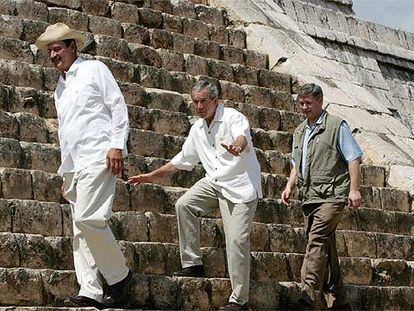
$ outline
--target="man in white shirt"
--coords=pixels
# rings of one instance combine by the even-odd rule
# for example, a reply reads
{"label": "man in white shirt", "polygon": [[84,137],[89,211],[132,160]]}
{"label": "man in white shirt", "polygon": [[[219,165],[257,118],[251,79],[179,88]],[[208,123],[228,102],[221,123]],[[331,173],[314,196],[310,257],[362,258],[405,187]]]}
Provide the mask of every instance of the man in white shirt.
{"label": "man in white shirt", "polygon": [[[116,177],[122,170],[124,157],[127,153],[126,144],[129,128],[126,104],[119,88],[109,69],[101,62],[94,60],[88,61],[77,57],[77,48],[84,40],[83,34],[61,23],[49,26],[36,41],[36,46],[42,49],[47,49],[49,58],[53,65],[61,72],[54,95],[59,125],[59,137],[61,152],[61,165],[58,171],[63,177],[62,194],[70,202],[73,222],[73,252],[75,269],[80,288],[79,295],[65,299],[65,304],[69,306],[81,306],[108,307],[117,305],[124,295],[126,289],[132,278],[132,274],[125,264],[125,259],[108,225],[108,221],[112,213],[112,204],[115,191]],[[102,276],[108,285],[108,290],[104,293]]]}
{"label": "man in white shirt", "polygon": [[196,113],[200,118],[193,125],[181,151],[169,162],[160,168],[149,173],[130,177],[129,182],[134,185],[151,182],[156,179],[179,170],[192,170],[197,163],[201,162],[206,172],[206,176],[193,185],[176,203],[182,269],[173,275],[178,276],[193,276],[200,277],[204,276],[200,246],[200,223],[198,217],[206,214],[219,207],[222,215],[224,229],[226,237],[226,249],[229,274],[232,287],[232,293],[227,304],[219,310],[240,310],[245,308],[248,300],[250,268],[250,233],[258,198],[262,197],[261,188],[260,167],[256,157],[251,138],[249,124],[247,118],[239,112],[231,108],[226,108],[218,104],[218,90],[216,86],[207,81],[198,81],[193,88],[191,95]]}

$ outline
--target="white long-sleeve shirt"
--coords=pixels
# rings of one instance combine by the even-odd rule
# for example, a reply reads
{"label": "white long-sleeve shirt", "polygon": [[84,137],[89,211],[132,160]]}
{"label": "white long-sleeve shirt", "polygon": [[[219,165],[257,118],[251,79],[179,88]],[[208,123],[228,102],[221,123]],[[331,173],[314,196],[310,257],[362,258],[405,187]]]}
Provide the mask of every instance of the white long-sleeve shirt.
{"label": "white long-sleeve shirt", "polygon": [[[198,119],[191,128],[190,132],[181,150],[170,162],[177,168],[184,170],[192,170],[197,163],[201,162],[206,172],[206,177],[215,189],[221,193],[224,197],[234,203],[246,203],[262,197],[261,184],[260,167],[252,143],[249,124],[247,118],[237,110],[219,105],[216,111],[214,118],[209,127],[204,119]],[[243,152],[237,157],[229,153],[220,143],[228,144],[233,144],[236,138],[241,135],[245,136],[247,141],[247,146]]]}
{"label": "white long-sleeve shirt", "polygon": [[125,157],[127,153],[126,142],[128,137],[129,125],[127,108],[122,94],[112,74],[106,65],[99,61],[77,58],[66,73],[65,78],[61,75],[58,81],[54,96],[58,119],[59,129],[59,137],[61,153],[61,165],[57,172],[62,175],[66,172],[73,172],[78,171],[106,158],[107,153],[110,148],[122,149]]}

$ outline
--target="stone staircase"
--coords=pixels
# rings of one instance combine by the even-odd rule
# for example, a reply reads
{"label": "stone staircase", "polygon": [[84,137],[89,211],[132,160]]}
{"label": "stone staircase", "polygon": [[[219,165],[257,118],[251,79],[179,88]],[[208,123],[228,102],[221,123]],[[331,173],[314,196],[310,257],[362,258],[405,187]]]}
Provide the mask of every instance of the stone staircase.
{"label": "stone staircase", "polygon": [[[219,211],[202,219],[202,241],[206,278],[171,278],[172,272],[180,268],[177,229],[174,202],[205,173],[200,165],[191,172],[180,171],[154,185],[130,186],[123,181],[129,176],[158,168],[178,152],[195,118],[189,95],[192,84],[200,78],[208,78],[219,85],[221,103],[239,110],[248,117],[252,128],[254,144],[262,170],[262,181],[265,198],[258,205],[252,233],[250,310],[278,310],[284,303],[297,297],[301,265],[306,244],[300,207],[297,201],[286,207],[277,201],[285,185],[293,130],[301,121],[301,115],[297,113],[292,96],[297,88],[295,77],[269,70],[268,56],[246,48],[245,33],[231,24],[223,10],[208,6],[167,0],[81,1],[46,0],[40,1],[2,0],[0,4],[0,135],[0,302],[4,310],[30,310],[51,309],[62,305],[64,297],[78,293],[73,264],[71,240],[72,232],[70,209],[60,194],[61,177],[55,174],[60,162],[53,92],[59,73],[49,64],[45,51],[37,50],[33,43],[49,24],[63,22],[87,34],[85,45],[79,48],[83,57],[99,59],[108,65],[118,81],[127,102],[131,128],[129,142],[130,155],[126,160],[123,180],[119,179],[111,226],[134,273],[133,283],[125,302],[127,308],[203,310],[215,309],[225,303],[231,291],[226,267],[224,237]],[[361,170],[363,186],[363,207],[356,211],[346,210],[337,235],[337,241],[343,275],[354,309],[414,309],[414,251],[412,201],[409,193],[386,186],[387,171],[384,167],[363,165]]]}

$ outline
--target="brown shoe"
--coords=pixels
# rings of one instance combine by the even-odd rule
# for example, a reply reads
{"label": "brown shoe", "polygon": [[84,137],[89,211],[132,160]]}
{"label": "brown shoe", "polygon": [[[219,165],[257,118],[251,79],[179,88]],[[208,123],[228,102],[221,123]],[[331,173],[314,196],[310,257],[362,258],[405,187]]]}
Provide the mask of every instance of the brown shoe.
{"label": "brown shoe", "polygon": [[173,276],[186,277],[204,277],[205,275],[204,269],[203,265],[194,265],[196,266],[192,266],[184,268],[178,271],[173,273]]}
{"label": "brown shoe", "polygon": [[69,297],[64,300],[64,305],[68,307],[94,307],[98,309],[102,309],[102,304],[99,302],[91,298],[85,296],[79,295],[77,296]]}
{"label": "brown shoe", "polygon": [[238,310],[247,310],[247,304],[243,305],[238,304],[234,302],[230,302],[223,306],[218,309],[221,310],[225,310],[229,311]]}
{"label": "brown shoe", "polygon": [[131,270],[130,269],[126,277],[118,283],[108,286],[108,293],[104,296],[103,301],[102,303],[104,307],[108,308],[112,308],[118,306],[122,299],[125,295],[130,284],[132,280],[133,275]]}

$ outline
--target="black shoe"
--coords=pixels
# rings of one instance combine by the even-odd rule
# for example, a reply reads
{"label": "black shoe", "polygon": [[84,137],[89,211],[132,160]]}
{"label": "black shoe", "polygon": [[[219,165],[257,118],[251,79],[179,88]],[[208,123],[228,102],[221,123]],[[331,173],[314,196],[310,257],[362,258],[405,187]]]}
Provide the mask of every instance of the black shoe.
{"label": "black shoe", "polygon": [[125,295],[128,287],[131,282],[132,278],[132,274],[131,270],[129,270],[128,275],[122,280],[117,283],[108,286],[108,292],[104,297],[102,303],[104,307],[115,307],[122,299]]}
{"label": "black shoe", "polygon": [[336,306],[334,302],[334,305],[331,307],[327,309],[330,311],[335,311],[333,310],[338,311],[352,311],[352,307],[351,307],[350,303],[338,304]]}
{"label": "black shoe", "polygon": [[300,298],[298,301],[293,303],[289,304],[287,309],[290,310],[304,311],[313,310],[313,308],[312,304],[305,300],[306,299]]}
{"label": "black shoe", "polygon": [[204,277],[205,275],[204,269],[203,265],[197,265],[193,266],[187,267],[173,273],[173,276],[188,277]]}
{"label": "black shoe", "polygon": [[94,307],[98,309],[102,309],[102,304],[99,302],[91,298],[84,296],[79,295],[77,296],[69,297],[64,300],[64,305],[68,307]]}
{"label": "black shoe", "polygon": [[229,302],[224,306],[220,307],[219,310],[227,310],[232,311],[243,310],[247,310],[247,304],[241,305],[237,303],[233,302]]}

